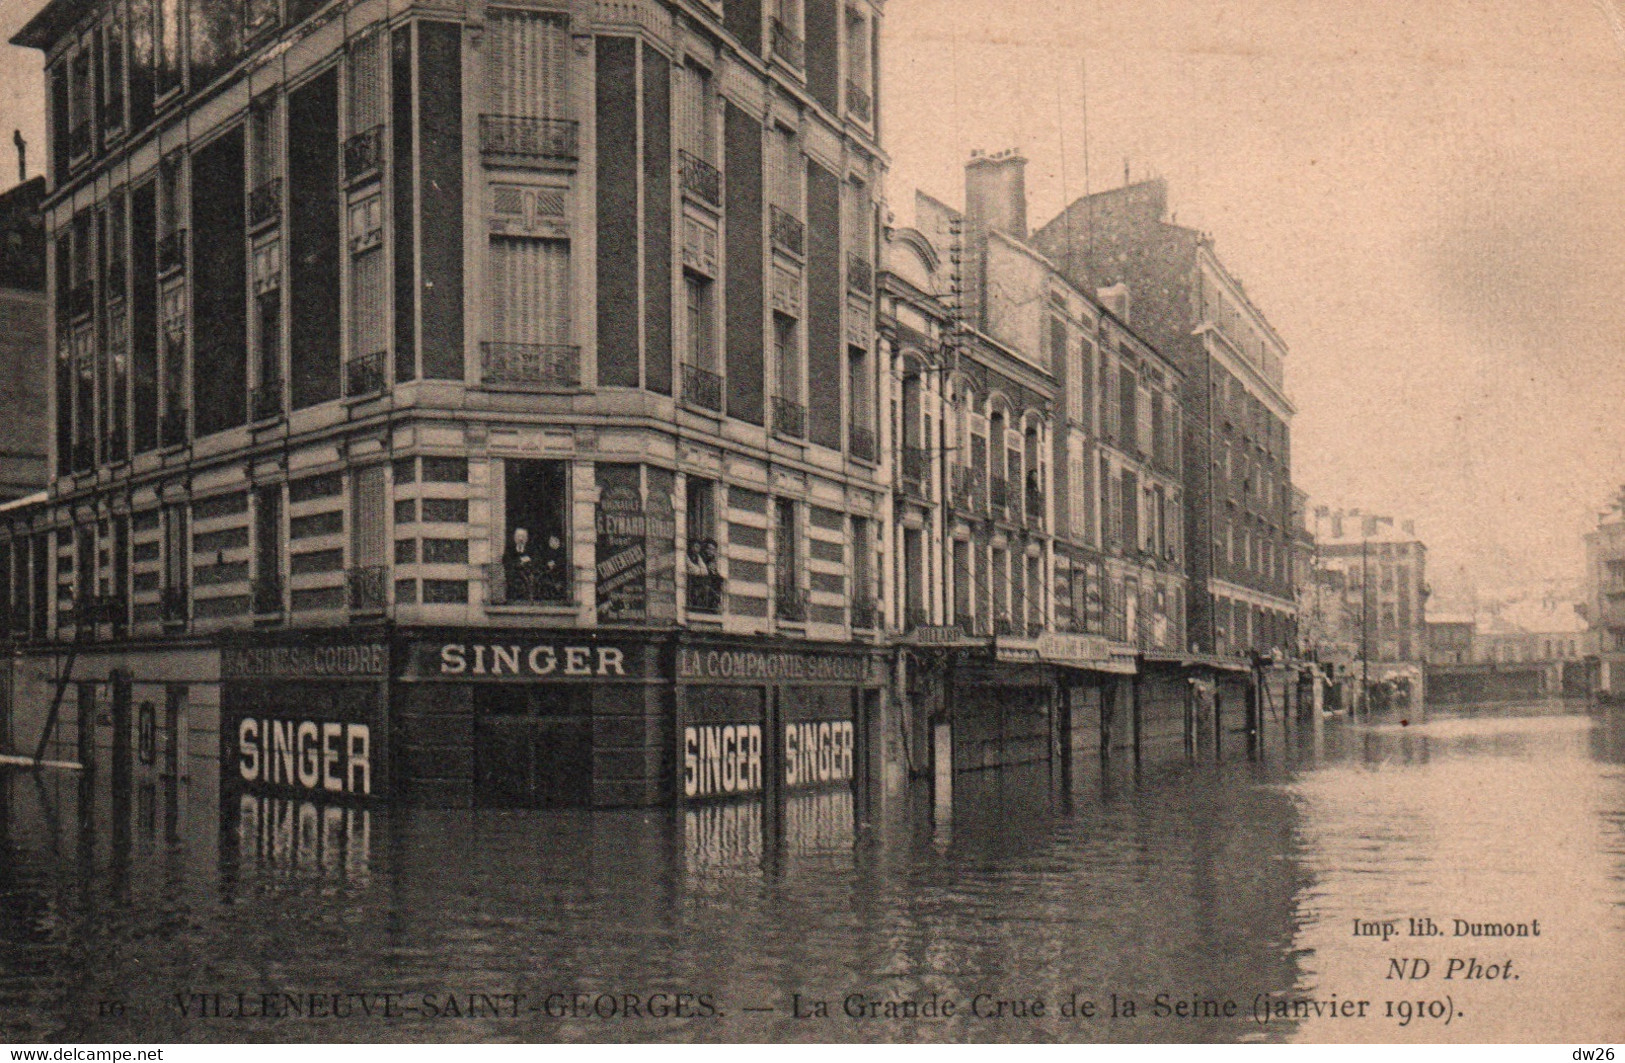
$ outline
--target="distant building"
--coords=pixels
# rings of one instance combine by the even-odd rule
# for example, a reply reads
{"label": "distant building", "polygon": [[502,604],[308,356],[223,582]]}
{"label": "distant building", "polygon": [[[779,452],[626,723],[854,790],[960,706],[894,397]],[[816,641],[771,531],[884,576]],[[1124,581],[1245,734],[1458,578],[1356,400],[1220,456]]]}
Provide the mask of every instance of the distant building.
{"label": "distant building", "polygon": [[1286,344],[1217,256],[1211,236],[1167,220],[1167,184],[1159,178],[1080,198],[1033,235],[1032,243],[1078,286],[1111,294],[1126,314],[1132,297],[1134,328],[1181,371],[1187,415],[1182,466],[1185,489],[1191,596],[1187,627],[1193,650],[1232,655],[1292,648],[1298,642],[1291,567],[1293,551],[1290,424],[1295,411],[1284,386]]}
{"label": "distant building", "polygon": [[1468,664],[1474,660],[1474,643],[1475,623],[1472,617],[1447,614],[1440,614],[1426,620],[1426,638],[1425,655],[1426,663],[1431,666]]}
{"label": "distant building", "polygon": [[1625,691],[1625,496],[1621,502],[1600,516],[1596,528],[1585,536],[1586,563],[1585,612],[1598,659],[1597,692],[1604,697],[1616,697]]}
{"label": "distant building", "polygon": [[1427,643],[1425,607],[1430,590],[1425,579],[1426,547],[1415,535],[1413,522],[1405,521],[1396,528],[1393,518],[1341,510],[1317,512],[1315,528],[1319,566],[1328,585],[1341,585],[1344,625],[1336,640],[1353,652],[1344,663],[1355,678],[1375,682],[1404,678],[1420,686]]}
{"label": "distant building", "polygon": [[0,503],[44,489],[46,476],[49,392],[48,377],[45,239],[41,203],[45,193],[45,178],[36,176],[0,195],[0,422],[6,426],[0,434]]}

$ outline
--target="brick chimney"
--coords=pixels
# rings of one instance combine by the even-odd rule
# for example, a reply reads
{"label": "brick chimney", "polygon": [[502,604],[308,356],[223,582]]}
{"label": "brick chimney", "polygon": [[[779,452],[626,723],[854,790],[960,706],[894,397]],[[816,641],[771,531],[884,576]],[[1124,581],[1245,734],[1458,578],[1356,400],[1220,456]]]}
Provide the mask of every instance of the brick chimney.
{"label": "brick chimney", "polygon": [[979,327],[986,327],[987,251],[989,232],[998,231],[1023,241],[1028,237],[1025,189],[1025,158],[1013,149],[990,155],[974,151],[965,169],[964,269],[964,305],[967,318]]}
{"label": "brick chimney", "polygon": [[1025,185],[1025,168],[1027,160],[1014,149],[990,155],[975,152],[966,166],[965,210],[968,228],[984,232],[998,230],[1023,241],[1028,237]]}

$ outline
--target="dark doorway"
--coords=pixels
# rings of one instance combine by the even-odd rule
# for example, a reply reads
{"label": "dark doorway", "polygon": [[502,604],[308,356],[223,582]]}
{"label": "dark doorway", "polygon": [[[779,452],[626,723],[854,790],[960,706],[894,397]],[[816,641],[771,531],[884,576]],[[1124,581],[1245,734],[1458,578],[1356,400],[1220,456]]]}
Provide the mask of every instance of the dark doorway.
{"label": "dark doorway", "polygon": [[586,807],[592,800],[592,743],[589,687],[571,684],[492,684],[475,689],[475,802],[482,807],[517,808]]}

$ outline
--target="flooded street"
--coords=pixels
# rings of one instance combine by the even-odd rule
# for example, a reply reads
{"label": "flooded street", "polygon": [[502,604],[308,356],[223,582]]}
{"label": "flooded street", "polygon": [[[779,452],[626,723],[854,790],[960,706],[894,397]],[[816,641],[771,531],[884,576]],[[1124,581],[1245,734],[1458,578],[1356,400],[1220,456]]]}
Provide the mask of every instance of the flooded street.
{"label": "flooded street", "polygon": [[861,830],[846,790],[802,796],[786,809],[782,844],[764,849],[756,805],[707,806],[702,813],[366,810],[241,796],[223,811],[189,796],[186,782],[137,789],[119,816],[105,794],[66,772],[0,774],[0,1041],[423,1040],[1609,1040],[1625,1020],[1625,729],[1619,718],[1551,707],[1445,713],[1409,726],[1329,721],[1319,748],[1304,734],[1265,759],[1093,777],[1061,795],[1046,774],[968,773],[956,777],[951,814],[899,798]]}

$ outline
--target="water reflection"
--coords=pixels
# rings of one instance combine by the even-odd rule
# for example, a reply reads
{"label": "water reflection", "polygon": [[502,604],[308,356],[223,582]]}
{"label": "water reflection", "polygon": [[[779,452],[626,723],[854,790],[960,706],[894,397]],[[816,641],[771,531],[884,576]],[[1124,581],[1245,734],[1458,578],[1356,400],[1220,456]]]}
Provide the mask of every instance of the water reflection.
{"label": "water reflection", "polygon": [[[857,832],[851,790],[838,787],[792,793],[769,814],[758,797],[695,805],[683,811],[543,812],[389,810],[247,794],[216,796],[202,775],[134,783],[50,773],[0,776],[0,1037],[9,1040],[463,1039],[744,1040],[1363,1040],[1598,1036],[1621,1027],[1625,982],[1616,961],[1625,938],[1625,817],[1619,718],[1498,713],[1297,733],[1265,762],[1087,773],[1069,795],[1045,767],[955,776],[949,817],[928,784]],[[1485,962],[1514,959],[1514,982],[1394,984],[1388,962],[1396,956],[1448,961],[1452,947],[1353,936],[1353,920],[1541,918],[1543,937],[1468,950]],[[1432,1000],[1444,989],[1460,1013],[1449,1027],[1373,1017],[1386,1000]],[[1326,1009],[1333,998],[1373,1001],[1365,1022]],[[1254,1020],[1260,999],[1280,1005],[1266,1025]],[[122,1021],[99,1012],[110,999],[128,1006]]]}

